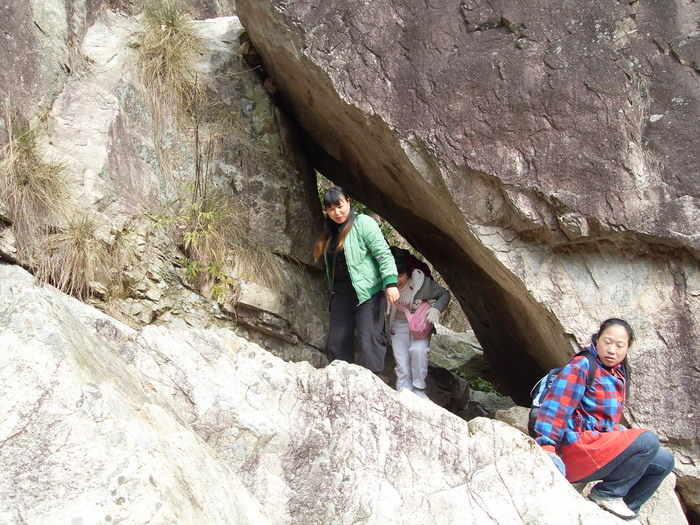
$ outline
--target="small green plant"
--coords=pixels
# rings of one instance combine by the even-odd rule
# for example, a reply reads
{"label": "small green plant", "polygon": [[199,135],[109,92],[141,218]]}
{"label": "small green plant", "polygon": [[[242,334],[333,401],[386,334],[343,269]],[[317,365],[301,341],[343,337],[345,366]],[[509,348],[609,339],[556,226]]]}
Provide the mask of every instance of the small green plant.
{"label": "small green plant", "polygon": [[504,395],[496,390],[490,382],[480,377],[478,377],[468,381],[469,387],[473,390],[489,393],[493,393],[502,398]]}
{"label": "small green plant", "polygon": [[[216,300],[222,302],[228,298],[235,297],[240,283],[246,281],[252,281],[271,288],[281,288],[284,282],[283,271],[274,254],[261,243],[255,241],[247,222],[247,217],[231,199],[220,196],[193,203],[183,208],[177,220],[177,226],[180,232],[180,244],[184,255],[179,261],[185,269],[187,278],[202,289],[207,289]],[[169,220],[163,220],[161,224],[167,224]]]}
{"label": "small green plant", "polygon": [[237,286],[237,280],[224,271],[217,262],[213,262],[205,269],[214,283],[211,289],[212,296],[218,301],[223,301],[226,296],[228,295],[231,290],[235,290]]}
{"label": "small green plant", "polygon": [[19,246],[29,248],[46,232],[52,220],[65,214],[68,208],[68,195],[65,177],[65,169],[62,164],[45,160],[38,141],[38,132],[26,119],[8,114],[6,121],[8,139],[0,151],[0,200],[5,203],[9,211],[9,218]]}
{"label": "small green plant", "polygon": [[236,279],[224,271],[219,262],[214,261],[206,265],[198,261],[190,259],[184,256],[179,259],[179,263],[185,268],[186,274],[189,280],[194,283],[210,283],[209,289],[212,297],[219,302],[223,302],[233,293],[237,290],[238,283]]}
{"label": "small green plant", "polygon": [[179,260],[185,269],[187,278],[201,288],[213,282],[212,288],[216,287],[217,295],[212,289],[212,294],[218,301],[225,292],[225,288],[228,283],[235,285],[235,280],[221,269],[227,253],[227,244],[224,214],[223,208],[217,203],[211,201],[202,203],[195,202],[181,209],[180,224],[182,249],[185,255]]}
{"label": "small green plant", "polygon": [[108,281],[107,250],[105,244],[96,237],[97,223],[93,218],[87,215],[76,215],[68,219],[66,227],[59,231],[47,235],[39,245],[37,256],[38,261],[37,277],[52,284],[63,291],[79,299],[85,299],[94,294],[95,282],[104,282]]}

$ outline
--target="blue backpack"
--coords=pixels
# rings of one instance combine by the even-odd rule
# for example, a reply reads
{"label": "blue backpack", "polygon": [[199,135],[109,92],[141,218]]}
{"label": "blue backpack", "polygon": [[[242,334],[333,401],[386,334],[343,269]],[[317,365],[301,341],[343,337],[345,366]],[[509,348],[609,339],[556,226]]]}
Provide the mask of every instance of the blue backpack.
{"label": "blue backpack", "polygon": [[[556,377],[563,367],[551,369],[548,373],[535,384],[530,393],[533,400],[532,402],[528,420],[528,434],[535,439],[537,436],[534,431],[534,427],[540,407],[551,387],[553,381]],[[588,376],[586,384],[586,389],[591,388],[595,379],[597,367],[595,356],[589,350],[583,350],[573,357],[584,355],[588,360],[589,364]],[[625,378],[625,390],[626,398],[628,398],[631,375],[626,356],[622,363],[623,371]]]}

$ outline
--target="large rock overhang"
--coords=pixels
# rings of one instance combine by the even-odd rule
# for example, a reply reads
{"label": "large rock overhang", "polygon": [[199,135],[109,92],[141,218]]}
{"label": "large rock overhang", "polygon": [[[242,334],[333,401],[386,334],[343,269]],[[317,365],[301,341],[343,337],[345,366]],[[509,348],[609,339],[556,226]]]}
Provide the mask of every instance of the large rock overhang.
{"label": "large rock overhang", "polygon": [[[697,37],[692,37],[691,6],[684,9],[597,1],[530,6],[525,2],[451,2],[374,2],[238,0],[238,14],[277,89],[276,98],[306,131],[316,168],[382,215],[439,270],[460,302],[488,356],[510,385],[510,393],[522,403],[532,382],[545,368],[562,362],[576,344],[583,344],[603,317],[626,316],[646,336],[670,349],[688,346],[698,335],[698,198],[700,191],[698,140]],[[648,302],[651,275],[658,281],[659,307]],[[663,367],[687,364],[687,357],[672,357]],[[699,394],[685,388],[692,400]]]}

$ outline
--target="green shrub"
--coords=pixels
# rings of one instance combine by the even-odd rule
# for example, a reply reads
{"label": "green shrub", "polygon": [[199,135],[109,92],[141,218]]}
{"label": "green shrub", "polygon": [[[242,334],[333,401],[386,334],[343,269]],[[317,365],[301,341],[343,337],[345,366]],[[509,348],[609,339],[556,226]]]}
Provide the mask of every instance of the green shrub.
{"label": "green shrub", "polygon": [[504,395],[496,390],[490,382],[482,378],[478,377],[468,381],[469,387],[473,390],[489,393],[493,393],[500,397],[504,397]]}
{"label": "green shrub", "polygon": [[257,239],[251,230],[247,214],[243,211],[245,207],[226,196],[219,195],[209,198],[205,197],[199,202],[194,202],[182,208],[177,218],[157,218],[157,224],[164,226],[172,225],[178,236],[177,241],[184,255],[180,260],[180,264],[185,268],[188,279],[204,291],[208,290],[210,295],[219,302],[235,301],[240,283],[249,281],[278,290],[284,285],[283,268],[275,255],[264,243]]}

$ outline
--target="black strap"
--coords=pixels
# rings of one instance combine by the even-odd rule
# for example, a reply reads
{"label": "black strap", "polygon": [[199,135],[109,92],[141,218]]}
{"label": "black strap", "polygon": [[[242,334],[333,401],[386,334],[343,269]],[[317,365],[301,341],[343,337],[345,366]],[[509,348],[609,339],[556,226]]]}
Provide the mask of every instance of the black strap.
{"label": "black strap", "polygon": [[583,350],[576,355],[582,355],[586,357],[589,363],[588,377],[586,385],[587,389],[592,387],[595,379],[597,367],[595,356],[591,352],[587,350]]}
{"label": "black strap", "polygon": [[[597,368],[597,363],[593,354],[587,350],[583,350],[576,355],[585,355],[589,362],[589,373],[587,383],[587,388],[591,387],[595,378],[595,372]],[[625,394],[625,399],[628,403],[631,378],[631,371],[627,357],[621,362],[621,366],[624,376]],[[592,369],[593,374],[590,373]]]}
{"label": "black strap", "polygon": [[629,399],[631,379],[631,369],[627,358],[626,356],[622,362],[622,369],[624,374],[625,388],[625,402],[628,403]]}
{"label": "black strap", "polygon": [[[334,286],[336,259],[337,250],[333,250],[332,270],[331,268],[330,290],[329,305],[328,311],[330,312],[331,310],[333,298],[335,294],[333,290]],[[331,241],[330,238],[326,246],[326,254]]]}
{"label": "black strap", "polygon": [[336,265],[337,247],[333,252],[332,266],[331,275],[331,280],[330,284],[331,292],[333,291],[335,274]]}

